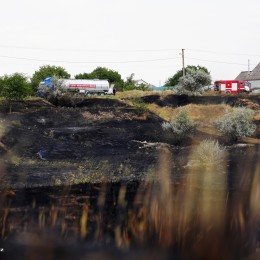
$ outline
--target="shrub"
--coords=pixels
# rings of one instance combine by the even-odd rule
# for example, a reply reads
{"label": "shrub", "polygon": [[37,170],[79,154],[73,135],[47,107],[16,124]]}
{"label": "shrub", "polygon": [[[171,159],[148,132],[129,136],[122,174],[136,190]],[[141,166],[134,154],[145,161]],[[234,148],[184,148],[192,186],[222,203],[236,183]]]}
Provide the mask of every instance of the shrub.
{"label": "shrub", "polygon": [[231,112],[227,112],[222,118],[218,119],[215,123],[217,129],[226,136],[228,140],[232,142],[236,142],[239,138],[248,137],[252,135],[255,131],[256,130],[256,126],[253,122],[253,112],[249,109],[245,108],[241,107],[243,108],[236,108]]}
{"label": "shrub", "polygon": [[175,121],[169,122],[165,122],[161,125],[163,130],[166,134],[167,138],[171,139],[172,142],[176,144],[180,143],[186,138],[190,136],[193,132],[195,128],[195,124],[191,121],[188,115],[188,113],[186,109],[181,109],[178,114]]}
{"label": "shrub", "polygon": [[205,86],[206,86],[210,85],[211,81],[211,77],[209,73],[202,69],[198,69],[190,68],[186,70],[186,75],[180,78],[177,86],[175,91],[179,94],[195,95],[200,94],[205,91]]}
{"label": "shrub", "polygon": [[135,110],[136,115],[138,115],[139,116],[144,114],[148,112],[148,108],[146,103],[141,99],[143,98],[138,97],[134,97],[132,103],[133,101],[133,106]]}
{"label": "shrub", "polygon": [[210,140],[206,139],[200,143],[196,150],[196,158],[199,162],[201,166],[210,166],[215,165],[213,166],[218,166],[222,164],[225,158],[225,148],[220,145],[219,145],[218,141]]}
{"label": "shrub", "polygon": [[26,76],[20,73],[15,73],[11,75],[6,75],[0,79],[0,96],[1,96],[8,102],[10,111],[11,113],[11,102],[14,101],[21,101],[32,93],[31,87],[28,80]]}
{"label": "shrub", "polygon": [[71,94],[70,93],[66,93],[62,95],[57,98],[59,105],[59,106],[72,107],[76,105],[76,101],[75,97]]}

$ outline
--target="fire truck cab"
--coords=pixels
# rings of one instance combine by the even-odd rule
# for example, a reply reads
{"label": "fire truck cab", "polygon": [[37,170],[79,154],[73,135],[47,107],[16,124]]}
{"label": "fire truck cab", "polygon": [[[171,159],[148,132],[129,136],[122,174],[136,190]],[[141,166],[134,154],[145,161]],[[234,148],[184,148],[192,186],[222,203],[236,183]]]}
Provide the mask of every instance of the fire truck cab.
{"label": "fire truck cab", "polygon": [[222,94],[234,94],[247,93],[251,92],[250,85],[251,84],[247,81],[231,80],[219,80],[214,82],[214,90],[217,91]]}

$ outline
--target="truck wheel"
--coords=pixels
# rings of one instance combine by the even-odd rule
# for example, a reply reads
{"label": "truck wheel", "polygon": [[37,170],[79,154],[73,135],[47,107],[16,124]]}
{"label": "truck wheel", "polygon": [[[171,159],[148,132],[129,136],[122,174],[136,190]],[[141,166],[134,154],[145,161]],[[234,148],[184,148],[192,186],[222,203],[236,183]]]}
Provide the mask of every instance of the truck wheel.
{"label": "truck wheel", "polygon": [[230,91],[226,91],[226,94],[229,95],[230,93]]}

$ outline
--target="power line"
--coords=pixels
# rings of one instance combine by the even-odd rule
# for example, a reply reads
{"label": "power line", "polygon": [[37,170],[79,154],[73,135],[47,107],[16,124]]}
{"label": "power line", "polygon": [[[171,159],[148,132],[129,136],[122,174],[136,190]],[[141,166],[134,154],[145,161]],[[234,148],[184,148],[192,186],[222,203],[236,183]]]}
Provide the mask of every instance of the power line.
{"label": "power line", "polygon": [[51,62],[64,63],[83,64],[91,64],[110,63],[116,63],[120,64],[127,63],[133,63],[150,62],[161,61],[168,60],[179,59],[179,57],[164,58],[156,59],[140,60],[122,61],[76,61],[58,60],[52,60],[38,59],[32,58],[20,57],[10,56],[0,55],[1,58],[5,58],[21,60],[33,61],[46,62]]}
{"label": "power line", "polygon": [[0,48],[17,49],[35,50],[52,51],[62,51],[81,52],[91,52],[110,53],[122,53],[131,52],[129,53],[136,52],[159,52],[176,51],[180,49],[144,49],[126,50],[115,50],[109,49],[111,50],[101,49],[79,49],[61,48],[50,48],[36,47],[18,46],[0,45]]}
{"label": "power line", "polygon": [[190,51],[201,52],[207,53],[220,54],[228,55],[245,56],[259,56],[260,58],[260,54],[251,54],[247,53],[249,54],[241,53],[235,53],[221,52],[209,50],[192,49],[191,49],[186,49]]}
{"label": "power line", "polygon": [[[56,48],[36,47],[23,46],[7,45],[0,45],[0,48],[17,49],[35,50],[52,51],[56,51],[54,52],[60,51],[81,52],[111,53],[125,53],[130,52],[128,53],[139,52],[162,52],[173,51],[177,51],[180,49],[178,48],[172,48],[152,49],[133,49],[131,50],[127,49],[123,50],[103,49],[80,49],[72,48],[74,49],[68,48]],[[233,53],[217,51],[210,50],[192,49],[185,49],[188,51],[200,52],[205,53],[221,54],[228,55],[252,56],[259,56],[260,58],[260,54],[238,53]]]}
{"label": "power line", "polygon": [[[217,63],[225,64],[234,65],[244,65],[242,66],[249,65],[247,64],[243,63],[245,64],[240,63],[228,62],[224,61],[208,60],[195,58],[187,57],[186,55],[186,59],[195,60],[208,62]],[[250,64],[252,65],[256,66],[254,64]]]}
{"label": "power line", "polygon": [[[40,59],[34,58],[20,57],[14,56],[0,55],[0,58],[4,58],[20,60],[33,61],[42,62],[59,63],[78,64],[102,64],[100,63],[107,64],[118,64],[137,63],[152,62],[163,61],[179,59],[180,57],[159,58],[155,59],[137,60],[117,61],[78,61],[60,60],[56,60]],[[211,60],[204,59],[194,58],[187,56],[184,58],[191,60],[195,60],[207,62],[218,63],[223,64],[247,66],[248,64],[239,63],[223,61]],[[256,65],[252,64],[250,64],[254,66]]]}

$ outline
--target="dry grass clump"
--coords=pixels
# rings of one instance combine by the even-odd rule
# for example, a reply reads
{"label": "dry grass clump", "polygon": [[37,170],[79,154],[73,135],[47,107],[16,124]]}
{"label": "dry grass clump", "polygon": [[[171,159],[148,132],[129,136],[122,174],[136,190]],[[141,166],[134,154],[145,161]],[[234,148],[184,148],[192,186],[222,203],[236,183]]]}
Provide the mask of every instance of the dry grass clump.
{"label": "dry grass clump", "polygon": [[222,164],[225,159],[226,155],[226,151],[224,147],[223,147],[215,140],[207,140],[209,139],[202,141],[196,150],[196,157],[200,164],[201,165],[206,166],[211,165],[217,165],[215,166]]}
{"label": "dry grass clump", "polygon": [[4,136],[6,129],[6,127],[5,126],[1,124],[0,127],[0,137],[1,139],[3,135]]}
{"label": "dry grass clump", "polygon": [[116,115],[110,111],[108,112],[101,112],[101,111],[98,113],[92,113],[88,111],[83,111],[82,113],[81,111],[81,116],[82,114],[83,118],[89,121],[90,120],[97,121],[101,120],[105,120],[107,121],[112,120],[116,118]]}

